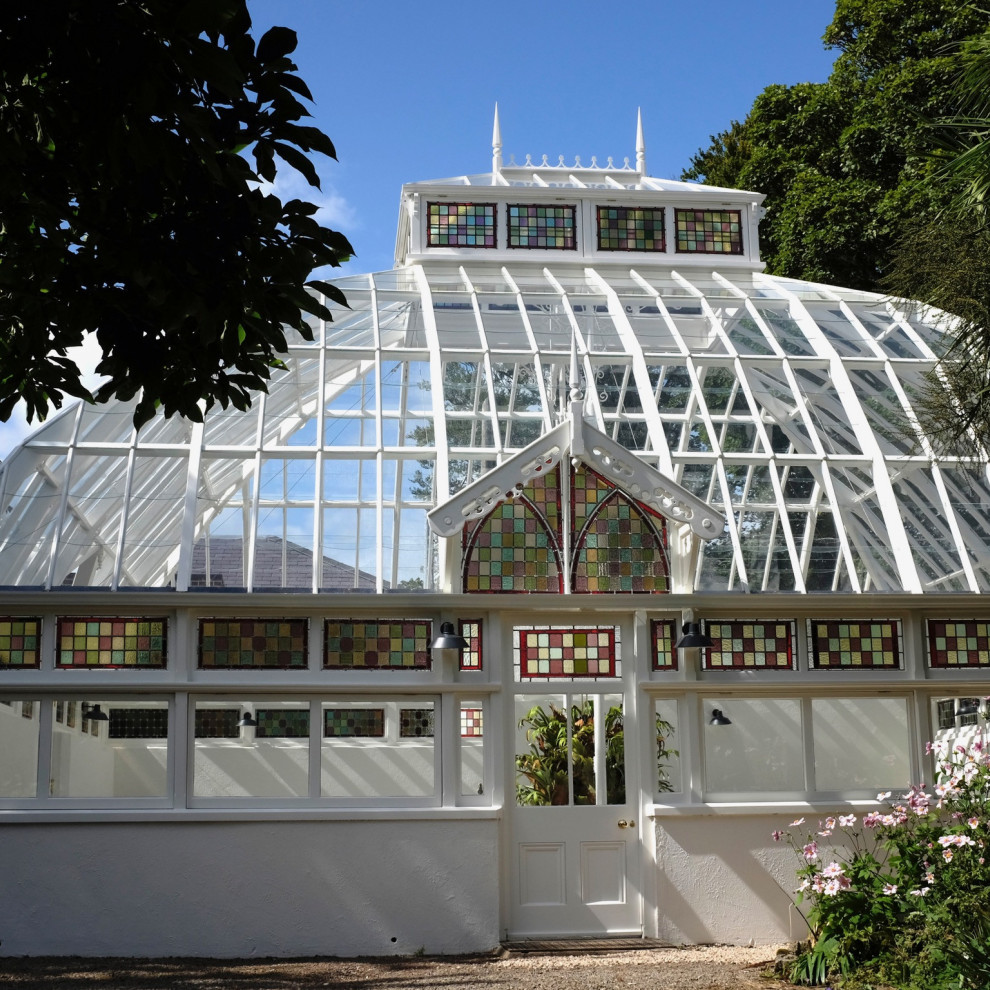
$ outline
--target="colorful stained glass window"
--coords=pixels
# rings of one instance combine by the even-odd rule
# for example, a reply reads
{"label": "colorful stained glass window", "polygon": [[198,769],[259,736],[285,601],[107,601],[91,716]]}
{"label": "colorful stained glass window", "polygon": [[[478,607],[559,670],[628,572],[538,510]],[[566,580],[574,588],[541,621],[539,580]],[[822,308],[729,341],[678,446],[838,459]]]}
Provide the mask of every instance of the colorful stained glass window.
{"label": "colorful stained glass window", "polygon": [[3,617],[0,621],[0,667],[38,668],[40,664],[41,618]]}
{"label": "colorful stained glass window", "polygon": [[809,620],[809,648],[812,669],[898,669],[901,662],[901,632],[899,620],[836,621],[832,620]]}
{"label": "colorful stained glass window", "polygon": [[432,638],[432,623],[424,620],[340,621],[328,619],[325,625],[324,669],[429,669],[431,665],[430,645]]}
{"label": "colorful stained glass window", "polygon": [[795,669],[795,636],[794,623],[790,621],[747,621],[706,622],[706,632],[715,645],[701,652],[703,668],[711,670],[738,669]]}
{"label": "colorful stained glass window", "polygon": [[675,216],[677,242],[675,247],[679,253],[704,253],[739,254],[743,252],[740,211],[729,210],[677,209]]}
{"label": "colorful stained glass window", "polygon": [[428,244],[432,247],[463,247],[492,248],[496,247],[495,205],[490,203],[462,203],[430,202],[428,206]]}
{"label": "colorful stained glass window", "polygon": [[423,737],[430,738],[434,737],[434,712],[432,708],[416,709],[408,709],[402,708],[400,712],[399,727],[399,734],[401,738],[418,738]]}
{"label": "colorful stained glass window", "polygon": [[483,737],[483,710],[479,708],[462,707],[460,710],[460,735],[464,738],[479,738]]}
{"label": "colorful stained glass window", "polygon": [[927,624],[929,665],[936,668],[965,667],[990,667],[990,621],[980,620],[940,620],[928,619]]}
{"label": "colorful stained glass window", "polygon": [[240,710],[230,709],[216,709],[202,708],[197,705],[195,712],[195,738],[238,738],[240,734],[239,723],[241,716]]}
{"label": "colorful stained glass window", "polygon": [[166,664],[166,621],[162,618],[95,618],[62,617],[57,622],[56,667],[100,667],[104,668],[127,667],[164,668]]}
{"label": "colorful stained glass window", "polygon": [[671,619],[651,620],[652,658],[652,670],[678,670],[678,652],[675,647],[676,623]]}
{"label": "colorful stained glass window", "polygon": [[597,210],[598,224],[598,249],[608,251],[632,251],[665,252],[664,210],[659,208],[606,207],[598,206]]}
{"label": "colorful stained glass window", "polygon": [[507,243],[512,248],[576,249],[575,227],[575,207],[564,205],[547,206],[543,205],[509,205],[507,215],[508,234]]}
{"label": "colorful stained glass window", "polygon": [[617,677],[615,641],[615,629],[611,627],[595,628],[516,629],[519,672],[521,678]]}
{"label": "colorful stained glass window", "polygon": [[560,516],[558,474],[556,470],[550,475],[539,479],[522,493],[501,503],[472,530],[467,526],[464,531],[466,544],[463,583],[465,592],[558,592],[562,590],[557,522]]}
{"label": "colorful stained glass window", "polygon": [[324,708],[324,736],[336,738],[367,737],[381,738],[385,736],[385,714],[382,708]]}
{"label": "colorful stained glass window", "polygon": [[[620,492],[592,471],[574,471],[572,489],[575,522],[583,516],[589,503],[588,491],[595,490],[594,507],[576,539],[571,585],[575,593],[637,592],[648,593],[666,592],[668,588],[668,570],[661,520],[656,522]],[[601,497],[603,487],[610,490]]]}
{"label": "colorful stained glass window", "polygon": [[[595,472],[580,467],[571,473],[572,534],[571,589],[580,593],[665,593],[669,587],[664,519],[633,500]],[[462,585],[464,592],[562,592],[561,550],[562,542],[559,467],[499,504],[483,521],[466,525],[463,532],[464,557]]]}
{"label": "colorful stained glass window", "polygon": [[309,738],[309,710],[277,709],[256,709],[255,716],[257,723],[256,738]]}
{"label": "colorful stained glass window", "polygon": [[209,668],[304,669],[308,667],[307,623],[306,619],[284,620],[246,619],[222,619],[213,618],[199,620],[199,666],[204,669]]}
{"label": "colorful stained glass window", "polygon": [[459,665],[461,670],[482,670],[482,648],[481,631],[482,625],[481,620],[459,620],[459,633],[468,643],[468,647],[460,653]]}
{"label": "colorful stained glass window", "polygon": [[164,739],[168,738],[168,708],[109,708],[109,738],[127,739],[126,738]]}

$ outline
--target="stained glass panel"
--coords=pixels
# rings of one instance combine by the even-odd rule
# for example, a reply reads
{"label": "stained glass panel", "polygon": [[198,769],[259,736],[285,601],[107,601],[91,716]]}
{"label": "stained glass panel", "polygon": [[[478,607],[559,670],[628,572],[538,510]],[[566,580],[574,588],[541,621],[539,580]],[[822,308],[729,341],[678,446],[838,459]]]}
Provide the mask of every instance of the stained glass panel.
{"label": "stained glass panel", "polygon": [[0,621],[0,668],[9,667],[36,668],[40,666],[40,652],[41,618],[3,617]]}
{"label": "stained glass panel", "polygon": [[240,734],[239,726],[240,712],[235,709],[216,709],[202,708],[197,705],[194,718],[195,726],[195,738],[238,738]]}
{"label": "stained glass panel", "polygon": [[577,539],[571,589],[578,593],[638,592],[649,593],[666,592],[668,588],[666,557],[663,538],[646,514],[616,490],[597,510]]}
{"label": "stained glass panel", "polygon": [[709,621],[705,624],[707,633],[714,643],[713,647],[701,651],[703,669],[795,669],[794,641],[795,637],[794,623],[790,621],[747,621],[716,622]]}
{"label": "stained glass panel", "polygon": [[617,670],[614,627],[595,628],[516,629],[519,676],[524,679],[535,678],[617,677]]}
{"label": "stained glass panel", "polygon": [[662,208],[599,207],[597,208],[598,228],[598,250],[665,252],[664,212]]}
{"label": "stained glass panel", "polygon": [[711,210],[691,209],[684,210],[680,209],[675,211],[676,221],[677,251],[684,253],[706,253],[739,254],[743,253],[740,211],[734,210],[715,211]]}
{"label": "stained glass panel", "polygon": [[678,652],[674,646],[676,629],[675,621],[671,619],[651,620],[652,660],[652,670],[678,670]]}
{"label": "stained glass panel", "polygon": [[508,230],[507,244],[511,248],[576,249],[575,229],[575,206],[564,206],[509,205],[507,218]]}
{"label": "stained glass panel", "polygon": [[463,670],[482,670],[482,646],[481,631],[482,625],[481,620],[459,620],[459,633],[468,643],[468,647],[460,653],[459,667]]}
{"label": "stained glass panel", "polygon": [[385,733],[385,714],[382,708],[325,708],[324,713],[324,736],[338,738],[361,737],[383,737]]}
{"label": "stained glass panel", "polygon": [[404,708],[400,710],[399,725],[399,734],[401,738],[417,738],[424,737],[429,738],[434,736],[434,712],[432,708],[424,709],[410,709]]}
{"label": "stained glass panel", "polygon": [[308,665],[307,620],[221,619],[200,619],[199,628],[199,668],[252,668],[305,669]]}
{"label": "stained glass panel", "polygon": [[479,708],[460,707],[460,735],[464,738],[479,738],[483,737],[483,710]]}
{"label": "stained glass panel", "polygon": [[492,248],[496,246],[495,205],[480,203],[456,203],[438,202],[428,204],[428,244],[432,247],[467,247]]}
{"label": "stained glass panel", "polygon": [[550,475],[539,479],[521,495],[502,503],[470,532],[465,528],[466,551],[462,586],[466,592],[558,592],[562,590],[557,522],[560,516],[558,475],[556,470]]}
{"label": "stained glass panel", "polygon": [[273,709],[262,709],[256,709],[255,717],[257,721],[256,738],[309,738],[309,711],[301,709],[297,710],[277,708]]}
{"label": "stained glass panel", "polygon": [[931,667],[990,667],[990,621],[978,620],[929,620],[927,622],[929,663]]}
{"label": "stained glass panel", "polygon": [[429,669],[431,665],[430,645],[432,638],[432,623],[424,620],[345,621],[328,620],[325,625],[324,669]]}
{"label": "stained glass panel", "polygon": [[898,669],[901,663],[901,632],[899,620],[834,621],[809,620],[809,648],[812,669],[840,668],[845,669]]}
{"label": "stained glass panel", "polygon": [[166,739],[168,735],[168,706],[156,708],[109,708],[109,738],[128,739],[153,738]]}
{"label": "stained glass panel", "polygon": [[95,617],[85,618],[74,617],[57,619],[56,667],[98,667],[109,668],[133,666],[163,669],[166,665],[166,621],[161,618],[117,618]]}

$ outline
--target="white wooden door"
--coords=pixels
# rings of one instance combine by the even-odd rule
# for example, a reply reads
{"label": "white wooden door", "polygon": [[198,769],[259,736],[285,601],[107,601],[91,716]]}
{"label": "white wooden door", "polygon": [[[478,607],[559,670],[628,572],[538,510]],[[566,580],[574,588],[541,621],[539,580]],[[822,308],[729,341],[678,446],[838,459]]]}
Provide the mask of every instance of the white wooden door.
{"label": "white wooden door", "polygon": [[511,903],[508,922],[509,938],[638,934],[643,930],[639,878],[638,782],[634,766],[635,746],[630,744],[626,752],[623,696],[613,688],[611,692],[555,691],[519,693],[515,699],[516,800],[511,812]]}

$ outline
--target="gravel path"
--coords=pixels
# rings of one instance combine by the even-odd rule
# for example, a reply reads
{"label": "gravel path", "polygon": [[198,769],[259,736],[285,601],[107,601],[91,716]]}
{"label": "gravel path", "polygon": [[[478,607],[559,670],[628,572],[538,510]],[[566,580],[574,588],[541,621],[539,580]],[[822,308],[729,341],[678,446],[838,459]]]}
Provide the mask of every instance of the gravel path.
{"label": "gravel path", "polygon": [[491,987],[518,990],[750,990],[773,987],[786,990],[787,985],[761,976],[775,955],[776,947],[747,948],[713,946],[676,949],[634,950],[608,954],[563,955],[554,953],[524,954],[490,957],[289,960],[205,960],[171,959],[153,960],[54,958],[0,958],[0,987],[21,990],[210,990],[288,990],[292,988],[329,987],[338,990],[405,990],[411,988],[454,990],[486,990]]}

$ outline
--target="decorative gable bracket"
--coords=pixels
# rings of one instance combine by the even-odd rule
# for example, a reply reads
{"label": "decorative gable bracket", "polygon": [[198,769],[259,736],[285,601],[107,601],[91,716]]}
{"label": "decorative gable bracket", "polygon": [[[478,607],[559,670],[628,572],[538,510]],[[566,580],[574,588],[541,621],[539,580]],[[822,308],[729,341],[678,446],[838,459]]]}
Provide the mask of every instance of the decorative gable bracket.
{"label": "decorative gable bracket", "polygon": [[579,414],[573,412],[571,417],[428,513],[429,526],[439,536],[448,537],[459,534],[466,522],[485,516],[499,504],[521,491],[539,475],[549,472],[566,456],[576,459],[613,483],[627,495],[672,521],[685,524],[701,539],[711,540],[723,533],[725,518],[705,502],[642,461],[623,447],[587,423]]}

